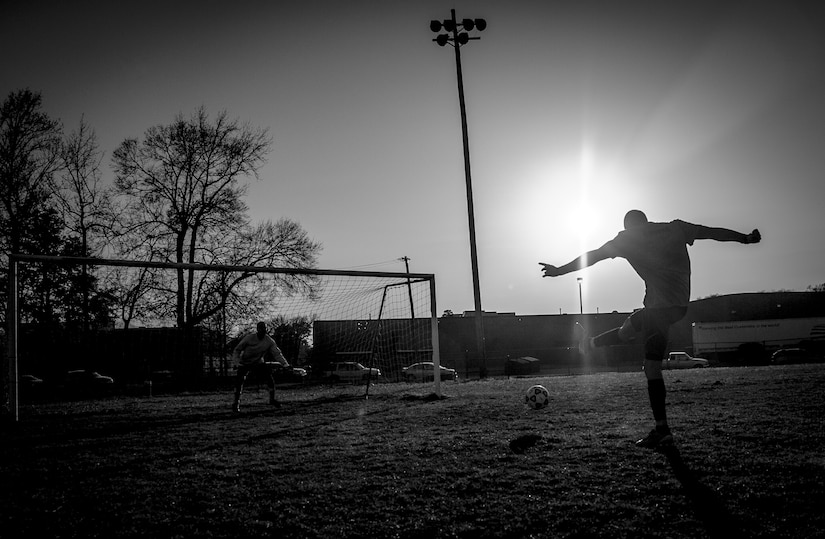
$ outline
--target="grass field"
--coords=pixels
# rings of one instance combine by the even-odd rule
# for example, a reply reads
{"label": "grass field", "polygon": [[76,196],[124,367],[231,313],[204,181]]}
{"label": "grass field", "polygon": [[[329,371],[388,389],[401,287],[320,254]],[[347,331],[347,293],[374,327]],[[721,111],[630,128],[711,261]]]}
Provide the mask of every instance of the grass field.
{"label": "grass field", "polygon": [[[441,400],[432,395],[432,385],[378,384],[364,401],[362,387],[306,387],[281,391],[282,408],[269,408],[265,389],[246,393],[241,415],[230,413],[231,392],[22,405],[20,423],[2,425],[0,527],[1,537],[181,537],[378,538],[589,537],[630,538],[737,537],[792,538],[825,537],[825,364],[780,367],[718,368],[666,373],[669,416],[678,445],[666,453],[637,449],[632,442],[652,426],[642,372],[444,383]],[[520,400],[527,387],[539,382],[552,392],[549,409],[529,411]]]}

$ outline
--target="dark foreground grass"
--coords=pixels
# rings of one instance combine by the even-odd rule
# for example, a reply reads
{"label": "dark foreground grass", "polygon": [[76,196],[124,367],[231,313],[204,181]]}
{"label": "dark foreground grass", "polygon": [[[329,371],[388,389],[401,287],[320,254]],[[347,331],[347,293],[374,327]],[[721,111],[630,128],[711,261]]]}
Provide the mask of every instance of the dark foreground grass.
{"label": "dark foreground grass", "polygon": [[[0,508],[2,537],[181,537],[380,538],[587,537],[632,538],[725,537],[803,538],[825,537],[825,366],[710,369],[667,373],[669,412],[678,444],[666,454],[638,449],[632,443],[652,425],[642,373],[480,381],[443,385],[443,399],[432,398],[430,385],[376,385],[365,402],[359,389],[307,387],[282,392],[283,408],[270,409],[265,391],[247,393],[242,415],[230,413],[230,393],[24,405],[19,424],[3,426]],[[536,382],[547,386],[553,398],[550,409],[528,411],[520,400],[525,389]]]}

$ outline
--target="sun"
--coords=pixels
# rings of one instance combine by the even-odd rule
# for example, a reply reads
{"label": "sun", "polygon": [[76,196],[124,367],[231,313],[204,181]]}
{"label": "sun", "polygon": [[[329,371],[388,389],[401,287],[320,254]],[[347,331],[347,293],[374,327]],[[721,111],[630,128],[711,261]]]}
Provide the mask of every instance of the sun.
{"label": "sun", "polygon": [[544,244],[551,243],[568,257],[595,248],[613,237],[620,230],[623,216],[627,210],[639,204],[631,200],[625,176],[619,163],[614,159],[605,159],[590,145],[583,143],[577,152],[552,156],[536,167],[531,176],[524,184],[525,192],[522,198],[528,201],[525,211],[530,217],[523,223],[533,231],[537,231],[536,240]]}
{"label": "sun", "polygon": [[583,199],[569,209],[566,213],[564,220],[568,223],[567,227],[571,234],[580,240],[578,242],[582,248],[587,248],[588,240],[599,233],[602,229],[604,217],[601,211],[588,199]]}

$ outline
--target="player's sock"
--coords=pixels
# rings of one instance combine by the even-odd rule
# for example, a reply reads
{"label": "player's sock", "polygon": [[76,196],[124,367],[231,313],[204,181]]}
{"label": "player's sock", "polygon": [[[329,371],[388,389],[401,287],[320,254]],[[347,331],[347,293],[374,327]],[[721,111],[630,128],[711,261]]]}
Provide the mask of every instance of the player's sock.
{"label": "player's sock", "polygon": [[666,389],[663,379],[652,379],[648,381],[648,390],[650,402],[655,421],[655,427],[646,437],[641,439],[636,442],[637,446],[650,449],[655,449],[661,447],[667,447],[673,444],[673,437],[667,424],[666,411]]}
{"label": "player's sock", "polygon": [[649,398],[654,418],[659,426],[659,424],[667,425],[666,420],[666,391],[664,379],[652,379],[648,381],[648,390]]}

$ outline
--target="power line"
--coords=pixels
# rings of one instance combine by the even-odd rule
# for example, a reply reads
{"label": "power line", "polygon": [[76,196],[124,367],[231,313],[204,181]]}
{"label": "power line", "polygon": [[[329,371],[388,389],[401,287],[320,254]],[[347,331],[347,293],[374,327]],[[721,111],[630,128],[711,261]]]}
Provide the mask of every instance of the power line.
{"label": "power line", "polygon": [[378,262],[367,264],[355,266],[351,266],[343,269],[356,269],[374,267],[380,266],[384,266],[397,263],[400,259],[394,259],[381,262]]}

